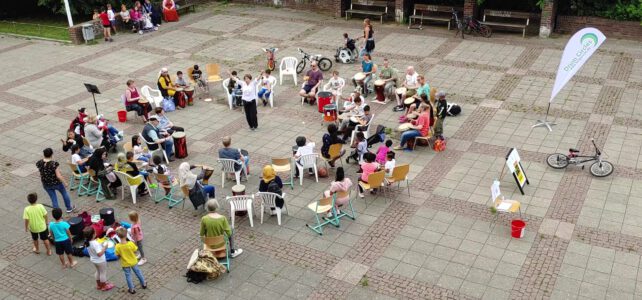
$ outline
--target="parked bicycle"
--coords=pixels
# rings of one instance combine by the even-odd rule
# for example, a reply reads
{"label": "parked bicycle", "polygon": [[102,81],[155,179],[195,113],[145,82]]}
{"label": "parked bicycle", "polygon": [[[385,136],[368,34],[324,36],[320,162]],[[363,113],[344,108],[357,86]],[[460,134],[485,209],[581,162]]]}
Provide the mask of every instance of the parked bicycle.
{"label": "parked bicycle", "polygon": [[278,48],[262,48],[263,51],[266,52],[267,60],[267,69],[271,70],[269,71],[274,71],[275,69],[275,62],[276,58],[275,54],[278,50]]}
{"label": "parked bicycle", "polygon": [[462,36],[462,40],[464,37],[464,33],[469,35],[474,32],[481,36],[488,38],[492,35],[492,30],[489,26],[482,24],[471,16],[464,16],[463,21],[459,19],[457,12],[452,8],[452,13],[457,29],[456,36],[461,32]]}
{"label": "parked bicycle", "polygon": [[585,166],[584,164],[588,162],[595,161],[590,167],[589,170],[591,174],[597,177],[604,177],[610,175],[614,170],[614,166],[609,162],[602,159],[602,153],[595,143],[594,139],[590,139],[595,149],[595,155],[581,155],[579,150],[572,148],[569,149],[569,154],[567,155],[560,153],[555,153],[548,156],[547,160],[547,164],[553,168],[558,169],[566,168],[570,164],[582,165],[583,170]]}
{"label": "parked bicycle", "polygon": [[297,64],[296,70],[297,74],[302,73],[306,66],[308,62],[312,64],[312,61],[316,61],[320,70],[323,71],[327,71],[331,69],[332,65],[332,61],[320,54],[312,55],[305,52],[300,48],[297,48],[302,56],[302,60]]}

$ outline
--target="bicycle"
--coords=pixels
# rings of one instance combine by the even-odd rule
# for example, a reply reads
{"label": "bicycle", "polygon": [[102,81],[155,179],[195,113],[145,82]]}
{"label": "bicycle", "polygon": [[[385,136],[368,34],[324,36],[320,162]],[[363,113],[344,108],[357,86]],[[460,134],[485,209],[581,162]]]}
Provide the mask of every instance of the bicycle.
{"label": "bicycle", "polygon": [[583,170],[585,166],[583,164],[588,162],[595,161],[590,167],[589,170],[592,175],[598,177],[605,177],[613,173],[615,167],[609,162],[602,159],[602,153],[595,143],[593,137],[591,141],[595,149],[596,153],[595,155],[579,155],[579,150],[572,148],[569,149],[569,154],[567,155],[560,153],[556,153],[552,154],[547,157],[547,163],[551,168],[560,169],[566,168],[570,164],[582,165]]}
{"label": "bicycle", "polygon": [[452,11],[452,19],[454,20],[456,27],[457,31],[456,32],[455,37],[457,37],[457,35],[461,33],[461,36],[463,40],[464,38],[464,25],[458,16],[458,12],[453,8]]}
{"label": "bicycle", "polygon": [[274,71],[276,66],[275,63],[276,58],[275,54],[277,50],[278,52],[278,48],[262,48],[263,51],[266,52],[267,60],[267,69],[271,70],[269,71]]}
{"label": "bicycle", "polygon": [[302,73],[306,66],[308,62],[312,63],[312,61],[316,61],[320,70],[323,71],[327,71],[331,69],[332,65],[332,61],[320,54],[315,55],[311,55],[305,52],[301,48],[297,48],[303,57],[301,61],[297,65],[296,70],[297,74]]}

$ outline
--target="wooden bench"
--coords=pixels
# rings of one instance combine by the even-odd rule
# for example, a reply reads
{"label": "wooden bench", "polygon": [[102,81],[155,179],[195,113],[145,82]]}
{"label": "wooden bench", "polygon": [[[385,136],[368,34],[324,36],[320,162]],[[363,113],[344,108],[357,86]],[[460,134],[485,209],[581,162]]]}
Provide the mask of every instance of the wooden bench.
{"label": "wooden bench", "polygon": [[452,18],[452,10],[458,11],[462,11],[464,9],[461,7],[457,7],[437,5],[415,4],[414,6],[413,15],[409,17],[409,24],[408,28],[410,29],[412,25],[413,20],[420,20],[420,24],[419,29],[422,29],[423,21],[426,20],[428,21],[445,22],[448,24],[448,30],[450,30]]}
{"label": "wooden bench", "polygon": [[388,1],[378,0],[353,0],[350,5],[350,9],[345,11],[346,16],[346,20],[348,20],[348,17],[354,14],[368,15],[380,17],[380,20],[383,25],[383,20],[384,16],[388,14]]}
{"label": "wooden bench", "polygon": [[178,11],[180,15],[183,12],[189,12],[190,10],[195,13],[196,9],[196,5],[195,1],[185,0],[176,0],[175,2],[177,9],[177,13]]}
{"label": "wooden bench", "polygon": [[481,23],[490,26],[513,28],[517,28],[522,30],[523,36],[525,38],[525,32],[530,23],[530,19],[538,19],[540,15],[523,12],[505,11],[492,10],[486,9],[484,11],[483,19]]}

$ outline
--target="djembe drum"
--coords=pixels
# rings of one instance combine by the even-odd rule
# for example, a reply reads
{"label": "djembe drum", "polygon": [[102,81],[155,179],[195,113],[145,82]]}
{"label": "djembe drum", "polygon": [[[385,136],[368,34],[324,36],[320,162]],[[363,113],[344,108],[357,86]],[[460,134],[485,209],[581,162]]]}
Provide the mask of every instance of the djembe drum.
{"label": "djembe drum", "polygon": [[174,138],[175,154],[176,158],[184,158],[188,156],[186,138],[186,136],[185,132],[179,132],[177,131],[172,134],[173,140]]}
{"label": "djembe drum", "polygon": [[194,88],[193,86],[189,86],[184,89],[184,92],[187,97],[187,105],[189,106],[193,106],[193,102]]}
{"label": "djembe drum", "polygon": [[374,82],[375,91],[376,95],[376,101],[385,102],[385,97],[384,90],[386,82],[385,80],[379,79]]}
{"label": "djembe drum", "polygon": [[176,103],[178,107],[185,108],[186,106],[186,102],[185,98],[184,89],[180,87],[177,87],[175,90],[176,92],[174,96],[176,99]]}
{"label": "djembe drum", "polygon": [[366,90],[364,83],[366,76],[366,74],[362,72],[359,72],[355,74],[354,79],[356,83],[356,87],[361,87],[361,93],[364,94]]}
{"label": "djembe drum", "polygon": [[413,97],[409,97],[404,100],[404,105],[407,110],[411,105],[415,103],[415,98]]}
{"label": "djembe drum", "polygon": [[395,92],[398,96],[400,98],[404,98],[406,93],[407,93],[407,88],[403,87],[398,87],[400,88],[396,88]]}

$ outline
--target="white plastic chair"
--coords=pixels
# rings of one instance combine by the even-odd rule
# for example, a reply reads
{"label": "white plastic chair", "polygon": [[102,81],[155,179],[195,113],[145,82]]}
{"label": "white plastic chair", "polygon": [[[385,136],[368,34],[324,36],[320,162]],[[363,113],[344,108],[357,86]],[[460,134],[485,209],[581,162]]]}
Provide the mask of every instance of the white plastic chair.
{"label": "white plastic chair", "polygon": [[356,125],[354,130],[352,132],[351,136],[350,145],[353,145],[354,140],[356,137],[356,133],[359,131],[363,132],[366,139],[370,138],[369,137],[369,130],[370,126],[373,122],[375,115],[373,113],[371,119],[369,123],[365,125]]}
{"label": "white plastic chair", "polygon": [[295,164],[299,171],[300,185],[302,185],[303,179],[303,170],[309,168],[313,168],[314,170],[316,182],[318,182],[318,171],[316,163],[316,158],[317,160],[318,154],[316,153],[312,153],[310,154],[302,155],[299,159],[299,160],[295,162]]}
{"label": "white plastic chair", "polygon": [[[169,160],[166,153],[164,148],[161,144],[157,144],[152,142],[147,141],[142,134],[143,133],[139,133],[139,137],[140,137],[142,141],[144,141],[150,150],[150,152],[152,155],[153,158],[154,153],[159,152],[163,153],[162,154],[162,156],[167,164],[169,164]],[[157,145],[158,147],[159,148],[155,150],[151,150],[150,145]]]}
{"label": "white plastic chair", "polygon": [[160,91],[152,88],[146,85],[141,88],[141,93],[143,97],[149,101],[149,103],[155,107],[162,107],[163,96],[162,95]]}
{"label": "white plastic chair", "polygon": [[226,78],[228,79],[223,80],[222,85],[225,92],[228,100],[228,104],[231,111],[233,108],[233,98],[228,89],[228,85],[230,80],[230,78]]}
{"label": "white plastic chair", "polygon": [[117,171],[113,171],[120,180],[122,184],[121,187],[121,200],[124,200],[125,190],[125,186],[129,187],[133,202],[133,204],[136,204],[137,192],[137,187],[144,183],[149,193],[149,187],[146,180],[145,180],[143,175],[140,175],[133,177],[128,174]]}
{"label": "white plastic chair", "polygon": [[235,229],[235,212],[240,211],[247,211],[250,222],[250,226],[253,227],[253,207],[254,195],[240,195],[238,196],[227,196],[226,200],[230,205],[230,211],[231,227]]}
{"label": "white plastic chair", "polygon": [[297,76],[296,67],[298,63],[298,59],[295,57],[285,57],[281,60],[279,68],[280,82],[281,86],[282,85],[283,77],[283,75],[292,75],[293,77],[294,83],[296,87],[297,83]]}
{"label": "white plastic chair", "polygon": [[[224,189],[225,178],[226,174],[233,173],[235,174],[236,184],[240,185],[240,176],[243,171],[247,177],[246,167],[244,163],[236,160],[219,158],[217,161],[221,166],[221,184]],[[236,165],[240,165],[241,169],[236,171]]]}
{"label": "white plastic chair", "polygon": [[261,212],[261,224],[263,224],[263,220],[266,208],[274,208],[276,212],[277,216],[277,222],[280,227],[281,221],[282,210],[276,206],[276,198],[280,196],[284,201],[283,208],[289,216],[289,213],[285,201],[285,192],[280,195],[275,193],[267,192],[259,192],[255,195],[261,200],[260,206]]}

